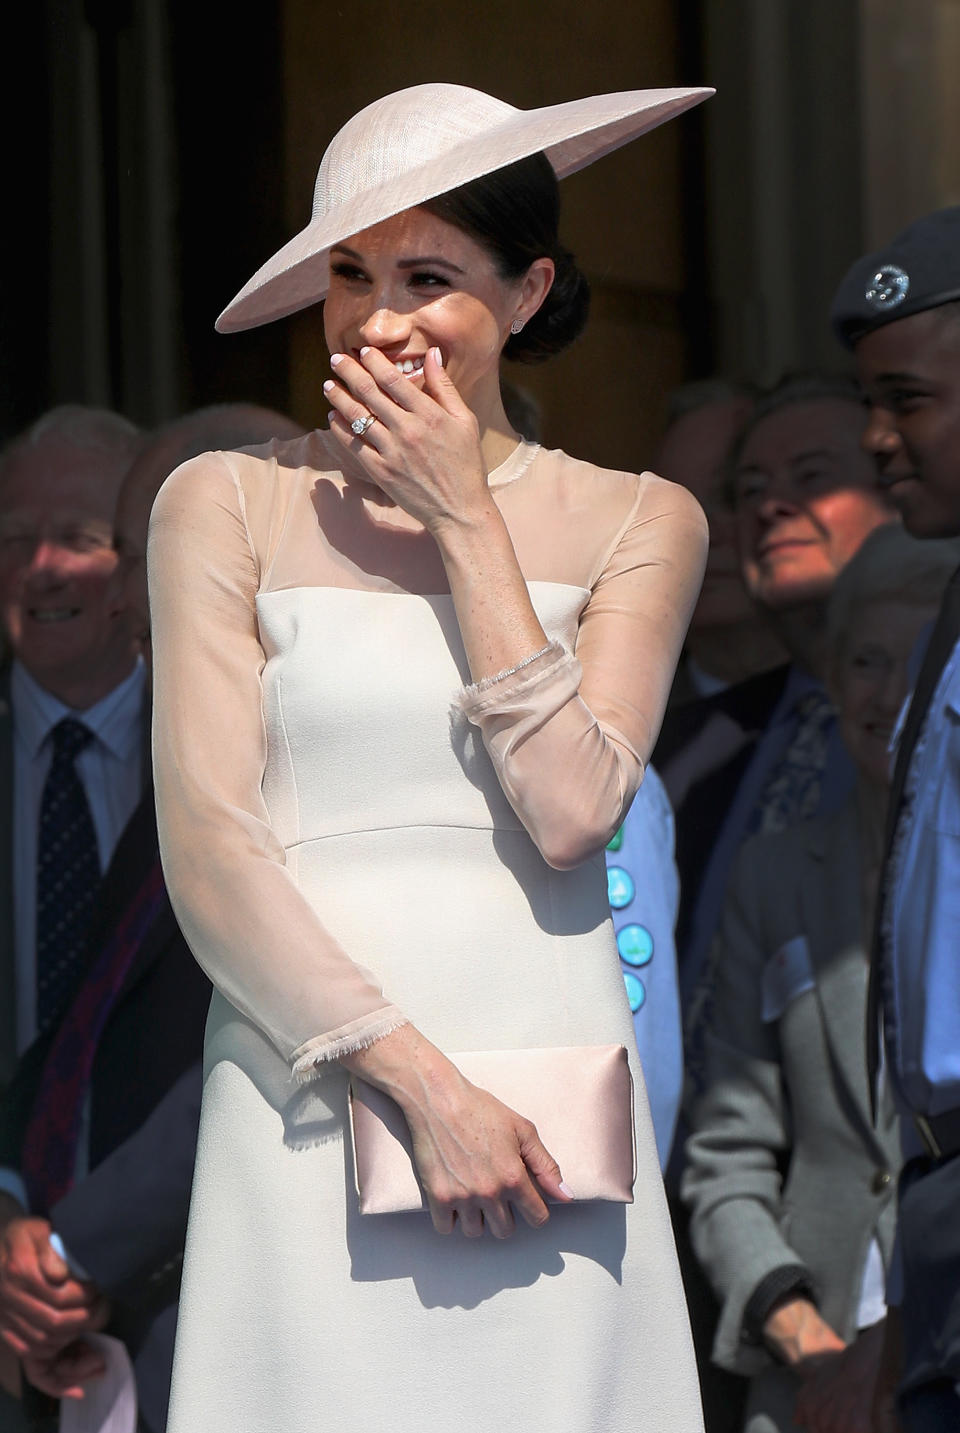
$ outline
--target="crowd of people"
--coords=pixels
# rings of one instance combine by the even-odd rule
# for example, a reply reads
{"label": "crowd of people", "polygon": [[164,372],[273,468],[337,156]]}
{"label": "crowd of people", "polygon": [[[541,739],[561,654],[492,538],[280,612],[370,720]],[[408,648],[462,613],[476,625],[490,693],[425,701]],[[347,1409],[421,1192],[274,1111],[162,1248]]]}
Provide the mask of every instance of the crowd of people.
{"label": "crowd of people", "polygon": [[[658,739],[636,798],[606,848],[609,904],[692,1326],[707,1433],[928,1433],[960,1427],[960,977],[956,961],[960,587],[960,209],[933,213],[854,266],[839,284],[831,321],[855,371],[791,375],[768,391],[717,378],[676,391],[652,468],[696,496],[710,525],[706,570]],[[211,668],[210,693],[230,666],[207,619],[222,615],[238,643],[255,641],[230,582],[215,574],[193,597],[190,571],[217,542],[198,506],[170,507],[193,472],[207,506],[254,555],[265,657],[307,616],[283,600],[298,588],[293,488],[281,519],[267,513],[250,456],[235,461],[237,502],[189,461],[209,452],[300,453],[309,436],[286,416],[242,403],[197,410],[145,433],[117,414],[70,404],[47,413],[0,452],[0,883],[0,1433],[53,1428],[65,1408],[119,1377],[116,1349],[130,1361],[140,1430],[164,1433],[203,1086],[203,1043],[212,985],[191,952],[206,939],[194,910],[178,922],[164,884],[151,765],[152,617],[145,562],[151,509],[169,474],[181,470],[159,509],[166,584],[152,580],[161,633],[163,821],[192,820],[190,861],[199,873],[218,832],[201,779],[171,735],[196,718],[186,677]],[[204,761],[217,771],[217,805],[242,805],[233,785],[248,718],[223,704],[204,729]],[[349,847],[351,889],[388,875],[362,843]],[[206,922],[237,933],[247,919],[240,887]],[[352,648],[316,679],[315,693],[357,676]],[[288,1140],[332,1115],[329,1108],[290,1112]],[[210,1269],[209,1226],[225,1218],[204,1186],[198,1200]],[[357,1281],[375,1279],[370,1252],[349,1227]],[[311,499],[323,523],[348,519],[319,484]],[[329,580],[351,621],[362,582]],[[643,653],[621,644],[615,659],[642,681]],[[335,555],[368,572],[368,551],[343,540]],[[264,844],[265,821],[242,811],[244,841]],[[170,635],[177,625],[193,634],[192,668]],[[253,1216],[267,1225],[277,1214],[265,1193]],[[549,867],[576,866],[582,856],[545,853]],[[524,1264],[518,1285],[557,1270]],[[365,665],[365,693],[390,675]],[[396,773],[409,802],[416,771]],[[228,1138],[209,1124],[206,1151]],[[540,451],[524,431],[525,466]],[[424,1301],[452,1299],[437,1282]],[[410,591],[434,594],[430,573]],[[577,1362],[576,1329],[563,1358]]]}

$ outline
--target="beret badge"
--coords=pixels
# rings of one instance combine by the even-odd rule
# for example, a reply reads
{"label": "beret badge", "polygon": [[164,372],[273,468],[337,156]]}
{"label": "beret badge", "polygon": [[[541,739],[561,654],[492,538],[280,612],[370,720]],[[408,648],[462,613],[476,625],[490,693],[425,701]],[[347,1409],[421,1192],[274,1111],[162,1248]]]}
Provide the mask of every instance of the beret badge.
{"label": "beret badge", "polygon": [[881,312],[889,310],[904,302],[911,283],[908,274],[897,265],[887,264],[878,269],[871,277],[864,294],[866,302],[876,311]]}

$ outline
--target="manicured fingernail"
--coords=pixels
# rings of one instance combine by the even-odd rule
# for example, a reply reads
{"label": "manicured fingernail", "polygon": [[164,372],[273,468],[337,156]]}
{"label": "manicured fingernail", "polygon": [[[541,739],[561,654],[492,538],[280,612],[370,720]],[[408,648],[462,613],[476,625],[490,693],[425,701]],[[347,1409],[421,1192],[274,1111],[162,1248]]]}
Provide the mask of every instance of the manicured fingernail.
{"label": "manicured fingernail", "polygon": [[563,1182],[561,1182],[558,1187],[562,1193],[570,1199],[574,1199],[575,1197],[572,1190]]}
{"label": "manicured fingernail", "polygon": [[443,367],[444,365],[443,358],[439,347],[434,347],[432,351],[435,360],[439,367]]}
{"label": "manicured fingernail", "polygon": [[330,358],[331,366],[335,367],[344,359],[344,355],[340,353],[333,353]]}
{"label": "manicured fingernail", "polygon": [[333,380],[326,380],[322,385],[324,393],[328,393],[335,389],[336,385]]}
{"label": "manicured fingernail", "polygon": [[365,357],[370,351],[370,346],[365,346],[360,348],[360,356]]}

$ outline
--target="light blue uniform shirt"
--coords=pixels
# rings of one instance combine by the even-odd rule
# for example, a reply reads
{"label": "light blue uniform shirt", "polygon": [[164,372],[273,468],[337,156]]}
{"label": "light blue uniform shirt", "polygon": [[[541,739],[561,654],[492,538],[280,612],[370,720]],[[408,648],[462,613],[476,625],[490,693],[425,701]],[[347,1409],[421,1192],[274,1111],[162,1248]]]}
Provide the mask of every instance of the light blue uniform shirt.
{"label": "light blue uniform shirt", "polygon": [[930,1117],[960,1107],[960,643],[944,667],[911,761],[886,884],[887,893],[884,920],[883,1001],[888,1071],[898,1095],[912,1112]]}
{"label": "light blue uniform shirt", "polygon": [[674,813],[661,781],[650,766],[620,832],[607,850],[608,891],[623,973],[633,1014],[634,1030],[648,1094],[661,1168],[665,1166],[673,1139],[682,1091],[683,1057],[675,936],[680,884],[674,859]]}

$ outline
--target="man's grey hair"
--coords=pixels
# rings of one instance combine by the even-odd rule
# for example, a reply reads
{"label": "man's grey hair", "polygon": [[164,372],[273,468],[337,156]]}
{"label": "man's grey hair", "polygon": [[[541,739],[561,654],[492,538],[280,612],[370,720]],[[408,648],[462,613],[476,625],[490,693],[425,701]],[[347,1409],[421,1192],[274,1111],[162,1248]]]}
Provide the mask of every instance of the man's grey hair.
{"label": "man's grey hair", "polygon": [[122,415],[107,409],[74,404],[63,404],[47,411],[25,430],[13,438],[0,453],[0,480],[15,459],[22,457],[52,441],[61,442],[87,454],[102,454],[114,457],[119,453],[126,454],[132,462],[143,441],[141,430]]}

